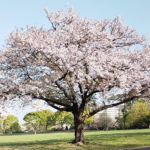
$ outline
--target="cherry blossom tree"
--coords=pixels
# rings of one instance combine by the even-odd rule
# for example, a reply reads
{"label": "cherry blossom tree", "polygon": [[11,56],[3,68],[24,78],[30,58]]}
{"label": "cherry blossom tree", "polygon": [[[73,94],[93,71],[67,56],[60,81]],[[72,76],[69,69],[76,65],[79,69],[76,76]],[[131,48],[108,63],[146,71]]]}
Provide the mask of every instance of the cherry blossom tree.
{"label": "cherry blossom tree", "polygon": [[[5,50],[1,52],[1,57],[0,61],[1,65],[1,77],[0,81],[1,85],[1,103],[10,102],[12,100],[17,103],[22,102],[22,107],[28,104],[32,104],[32,100],[43,100],[52,107],[60,111],[65,111],[72,112],[74,116],[75,128],[75,138],[73,143],[84,143],[84,120],[105,109],[125,103],[140,97],[149,97],[150,75],[150,51],[145,36],[138,35],[136,31],[130,27],[125,25],[118,15],[114,20],[97,20],[80,17],[70,6],[67,12],[61,9],[56,12],[50,13],[47,8],[44,8],[47,17],[50,23],[50,27],[49,29],[34,27],[27,27],[27,29],[23,29],[12,31],[6,40],[7,44]],[[89,110],[88,114],[83,114],[85,109]]]}

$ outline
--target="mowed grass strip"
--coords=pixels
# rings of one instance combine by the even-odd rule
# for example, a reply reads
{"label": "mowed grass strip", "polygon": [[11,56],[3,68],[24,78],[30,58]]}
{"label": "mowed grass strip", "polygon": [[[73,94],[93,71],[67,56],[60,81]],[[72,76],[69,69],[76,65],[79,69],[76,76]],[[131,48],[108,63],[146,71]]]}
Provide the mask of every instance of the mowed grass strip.
{"label": "mowed grass strip", "polygon": [[150,146],[150,129],[142,129],[140,130],[124,130],[104,131],[85,131],[85,144],[81,146],[77,146],[69,143],[70,142],[74,139],[74,133],[72,132],[55,132],[51,133],[35,134],[37,135],[31,134],[10,135],[1,135],[0,138],[0,150],[21,150],[19,149],[28,150],[49,150],[47,149],[54,150],[94,150],[112,150],[117,149],[115,150],[122,149],[133,148],[137,147]]}

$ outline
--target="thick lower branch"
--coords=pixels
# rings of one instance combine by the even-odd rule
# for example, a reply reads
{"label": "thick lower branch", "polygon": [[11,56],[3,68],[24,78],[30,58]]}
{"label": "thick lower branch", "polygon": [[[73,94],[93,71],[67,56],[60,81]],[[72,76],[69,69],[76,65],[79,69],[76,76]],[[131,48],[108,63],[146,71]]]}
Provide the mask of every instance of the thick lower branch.
{"label": "thick lower branch", "polygon": [[[125,98],[121,102],[113,103],[115,104],[105,105],[103,106],[98,108],[95,110],[94,110],[88,114],[83,117],[85,119],[86,119],[94,115],[100,111],[105,110],[105,109],[120,105],[121,104],[132,101],[133,100],[138,98],[142,98],[143,96],[143,98],[148,97],[150,96],[146,94],[149,92],[147,88],[144,88],[147,86],[143,85],[142,84],[143,89],[141,90],[140,95],[136,96],[132,96],[131,93],[135,91],[132,91],[132,90],[128,92],[128,94],[121,95],[125,97],[127,95],[131,95],[131,97]],[[137,95],[136,93],[135,95]]]}
{"label": "thick lower branch", "polygon": [[86,119],[94,115],[100,111],[104,110],[108,108],[109,108],[120,105],[121,104],[131,101],[136,98],[139,98],[135,96],[131,97],[133,98],[124,99],[126,100],[120,102],[108,105],[103,106],[98,108],[95,110],[94,110],[88,114],[83,117],[85,119]]}
{"label": "thick lower branch", "polygon": [[54,100],[46,98],[45,98],[42,96],[33,96],[33,98],[44,100],[44,101],[54,103],[58,105],[60,105],[66,107],[71,107],[71,106],[65,103],[63,103],[59,101]]}
{"label": "thick lower branch", "polygon": [[71,112],[72,108],[73,107],[67,107],[61,108],[57,106],[56,107],[53,103],[47,102],[50,106],[60,111],[64,111]]}
{"label": "thick lower branch", "polygon": [[[60,111],[66,111],[70,112],[72,110],[72,106],[71,106],[67,104],[65,104],[61,102],[49,99],[45,98],[42,96],[35,96],[34,94],[33,98],[38,99],[40,99],[45,101],[52,107]],[[53,104],[61,105],[59,106],[65,106],[63,108],[59,107]]]}

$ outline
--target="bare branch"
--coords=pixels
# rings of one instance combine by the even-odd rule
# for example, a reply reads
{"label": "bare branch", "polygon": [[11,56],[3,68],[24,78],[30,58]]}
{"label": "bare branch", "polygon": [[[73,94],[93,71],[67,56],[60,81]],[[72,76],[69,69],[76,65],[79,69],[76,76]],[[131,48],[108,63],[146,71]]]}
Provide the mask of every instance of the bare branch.
{"label": "bare branch", "polygon": [[108,105],[103,106],[98,108],[94,110],[88,114],[87,113],[84,117],[83,116],[84,120],[92,116],[101,111],[112,107],[117,106],[124,103],[129,102],[135,99],[135,98],[139,98],[136,96],[131,97],[133,98],[128,98],[120,102]]}

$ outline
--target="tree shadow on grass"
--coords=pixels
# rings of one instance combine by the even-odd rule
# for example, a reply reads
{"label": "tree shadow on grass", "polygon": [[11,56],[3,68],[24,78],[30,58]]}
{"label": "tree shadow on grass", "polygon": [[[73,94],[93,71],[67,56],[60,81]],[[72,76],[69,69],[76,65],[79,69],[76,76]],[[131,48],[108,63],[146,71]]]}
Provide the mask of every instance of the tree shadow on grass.
{"label": "tree shadow on grass", "polygon": [[[99,134],[94,134],[94,133],[90,135],[85,135],[85,143],[83,146],[75,147],[73,146],[75,145],[68,143],[74,139],[69,138],[59,139],[43,140],[39,140],[24,142],[25,141],[19,142],[6,142],[0,143],[0,150],[3,149],[5,149],[5,147],[9,148],[13,148],[21,147],[20,149],[37,149],[47,150],[49,149],[54,150],[52,149],[58,150],[67,149],[68,147],[72,147],[70,148],[80,150],[84,149],[88,150],[97,149],[102,149],[106,150],[111,149],[109,150],[120,149],[124,149],[145,146],[140,143],[132,143],[134,144],[126,143],[114,143],[120,138],[138,137],[145,136],[150,136],[150,133],[141,132],[137,133],[113,133],[101,134],[99,131]],[[111,141],[111,145],[110,143]]]}
{"label": "tree shadow on grass", "polygon": [[50,150],[48,149],[55,150],[69,150],[73,149],[80,150],[94,150],[92,149],[99,150],[116,150],[120,149],[124,150],[128,148],[132,148],[139,147],[142,145],[134,144],[125,144],[121,145],[115,144],[111,145],[106,143],[105,144],[101,142],[85,142],[85,144],[81,146],[77,146],[73,144],[71,144],[67,142],[62,142],[54,140],[50,140],[46,141],[37,141],[25,143],[10,143],[0,144],[0,150],[1,150],[1,148],[5,150],[5,148],[16,149],[22,149],[27,150],[25,149],[34,150]]}

